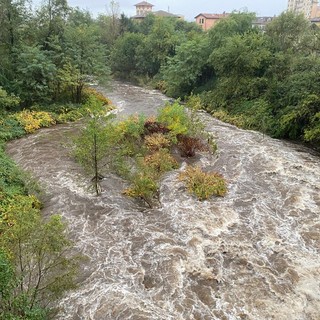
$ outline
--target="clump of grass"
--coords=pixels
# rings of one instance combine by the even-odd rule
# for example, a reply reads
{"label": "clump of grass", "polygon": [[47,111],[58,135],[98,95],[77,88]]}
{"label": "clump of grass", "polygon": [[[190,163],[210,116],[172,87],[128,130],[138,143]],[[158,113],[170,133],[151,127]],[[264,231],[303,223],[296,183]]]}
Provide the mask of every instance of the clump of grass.
{"label": "clump of grass", "polygon": [[194,194],[199,200],[205,200],[214,195],[219,196],[223,196],[226,194],[227,190],[226,182],[223,177],[219,174],[214,172],[204,172],[200,167],[196,167],[188,166],[184,172],[180,173],[179,180],[185,182],[186,185],[189,192]]}
{"label": "clump of grass", "polygon": [[160,175],[173,169],[177,169],[179,167],[178,163],[173,157],[167,149],[161,149],[149,155],[144,158],[144,164],[150,168],[158,175]]}
{"label": "clump of grass", "polygon": [[160,133],[154,133],[154,134],[146,136],[144,142],[148,149],[149,150],[155,152],[153,151],[158,151],[161,149],[170,147],[170,141],[164,134]]}
{"label": "clump of grass", "polygon": [[133,174],[130,180],[131,186],[123,191],[123,195],[124,194],[130,197],[142,199],[149,207],[152,207],[155,196],[158,192],[158,185],[157,180],[155,176],[152,171],[147,168],[143,169],[145,170],[138,171]]}

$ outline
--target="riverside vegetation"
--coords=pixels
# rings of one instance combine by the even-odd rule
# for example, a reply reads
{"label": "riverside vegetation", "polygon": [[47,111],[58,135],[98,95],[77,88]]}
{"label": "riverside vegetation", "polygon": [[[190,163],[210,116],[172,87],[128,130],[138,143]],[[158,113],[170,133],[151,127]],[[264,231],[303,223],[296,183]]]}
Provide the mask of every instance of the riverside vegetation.
{"label": "riverside vegetation", "polygon": [[[201,123],[197,117],[195,108],[188,110],[177,102],[165,105],[159,112],[158,117],[147,118],[143,115],[130,117],[121,121],[111,121],[113,116],[105,112],[101,103],[94,98],[89,103],[92,111],[86,122],[85,126],[73,141],[73,152],[77,160],[82,164],[89,174],[93,175],[94,188],[97,195],[101,192],[99,181],[107,170],[111,170],[129,181],[130,187],[123,191],[124,194],[135,198],[142,199],[148,206],[152,207],[157,199],[159,191],[159,181],[162,175],[170,170],[179,168],[179,163],[183,158],[195,156],[196,151],[216,152],[216,145],[210,135],[205,132]],[[199,168],[194,168],[189,167],[185,172],[180,174],[180,179],[186,182],[189,191],[195,194],[199,200],[207,199],[213,195],[223,196],[227,192],[225,180],[217,173],[204,172]]]}
{"label": "riverside vegetation", "polygon": [[[77,281],[77,271],[82,257],[73,253],[72,249],[74,245],[68,238],[66,233],[67,227],[59,215],[53,215],[47,218],[41,216],[41,188],[27,173],[23,172],[5,155],[3,142],[33,132],[42,127],[48,127],[55,124],[78,120],[91,112],[89,104],[80,105],[51,106],[50,111],[43,111],[36,107],[15,113],[5,114],[1,121],[0,132],[1,143],[0,152],[1,171],[0,176],[0,319],[30,319],[35,320],[50,319],[56,311],[52,308],[52,303],[62,296],[66,291],[75,288]],[[94,97],[104,109],[108,110],[112,108],[109,104],[109,100],[91,89],[84,89],[83,100],[90,101]],[[7,105],[17,104],[19,100],[13,96],[3,95]]]}

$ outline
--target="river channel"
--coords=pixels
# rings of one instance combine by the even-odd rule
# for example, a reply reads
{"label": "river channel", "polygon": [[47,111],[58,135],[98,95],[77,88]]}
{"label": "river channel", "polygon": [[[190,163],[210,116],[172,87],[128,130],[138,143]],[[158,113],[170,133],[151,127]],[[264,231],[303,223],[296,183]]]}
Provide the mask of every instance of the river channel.
{"label": "river channel", "polygon": [[[228,194],[222,198],[213,198],[208,201],[200,202],[186,192],[184,186],[177,178],[180,169],[165,175],[161,183],[160,207],[148,210],[138,202],[125,197],[121,192],[126,186],[126,182],[109,173],[102,182],[103,194],[98,198],[88,188],[90,178],[85,175],[69,154],[68,142],[80,124],[59,125],[11,142],[7,145],[7,151],[22,168],[31,172],[46,190],[43,214],[60,213],[69,226],[70,234],[76,245],[76,250],[89,257],[82,267],[82,282],[77,290],[68,293],[59,303],[60,310],[56,320],[240,320],[244,319],[257,320],[271,319],[282,320],[320,320],[320,158],[310,150],[298,145],[273,139],[256,132],[243,130],[221,122],[204,113],[199,113],[208,130],[217,138],[218,150],[215,155],[200,155],[198,165],[221,173],[228,181]],[[158,92],[114,81],[112,88],[102,90],[118,107],[120,117],[135,113],[156,114],[157,110],[168,98]]]}

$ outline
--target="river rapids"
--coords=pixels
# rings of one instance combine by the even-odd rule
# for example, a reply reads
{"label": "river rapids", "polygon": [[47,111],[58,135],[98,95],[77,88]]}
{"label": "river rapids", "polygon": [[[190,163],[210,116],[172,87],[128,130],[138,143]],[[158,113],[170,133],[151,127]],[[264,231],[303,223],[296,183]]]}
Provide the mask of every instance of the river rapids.
{"label": "river rapids", "polygon": [[[199,113],[208,131],[217,138],[218,150],[215,155],[202,154],[198,157],[197,164],[221,173],[228,181],[228,194],[223,198],[213,198],[208,201],[200,202],[186,192],[184,185],[177,178],[179,169],[165,175],[161,182],[160,206],[155,209],[147,209],[140,203],[124,196],[121,192],[127,186],[126,182],[109,173],[102,182],[103,194],[98,198],[88,188],[90,179],[73,160],[68,149],[69,138],[81,124],[58,125],[11,142],[7,146],[7,151],[22,168],[30,172],[46,190],[43,214],[60,213],[68,224],[70,235],[76,245],[76,250],[89,258],[83,264],[81,282],[78,289],[68,293],[59,303],[58,320],[238,320],[246,319],[255,320],[265,319],[288,320],[320,320],[320,158],[310,150],[298,145],[270,138],[258,132],[242,130],[219,121],[204,113]],[[157,92],[114,81],[112,88],[102,90],[119,108],[119,117],[142,112],[151,116],[168,98]]]}

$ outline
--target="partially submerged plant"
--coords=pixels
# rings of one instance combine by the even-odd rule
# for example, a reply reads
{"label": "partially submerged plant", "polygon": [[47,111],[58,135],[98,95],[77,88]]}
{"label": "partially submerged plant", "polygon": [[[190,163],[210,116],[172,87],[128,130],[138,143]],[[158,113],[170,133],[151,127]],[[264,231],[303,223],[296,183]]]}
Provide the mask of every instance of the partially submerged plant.
{"label": "partially submerged plant", "polygon": [[173,157],[167,149],[161,149],[149,155],[144,158],[144,164],[154,171],[155,171],[156,174],[160,175],[164,173],[173,169],[177,169],[179,167],[178,163]]}
{"label": "partially submerged plant", "polygon": [[[209,151],[211,147],[208,136],[203,130],[203,125],[199,124],[194,111],[190,112],[176,101],[173,105],[168,104],[160,110],[157,118],[146,118],[142,115],[129,117],[121,121],[108,121],[108,117],[99,113],[93,115],[89,120],[85,131],[77,141],[79,144],[76,155],[79,161],[94,174],[97,195],[99,193],[98,186],[100,170],[105,167],[113,170],[131,183],[130,187],[124,191],[125,195],[141,199],[151,207],[156,199],[159,188],[158,183],[163,173],[179,168],[179,164],[170,151],[178,149],[184,157],[193,157],[196,151]],[[209,179],[204,174],[203,181],[199,181],[195,191],[199,199],[206,199],[211,193],[221,195],[223,191],[222,185],[218,185],[215,191],[211,175]],[[100,101],[96,99],[90,99],[91,109],[96,105],[99,111],[104,109]],[[209,186],[209,191],[200,191],[202,184]]]}
{"label": "partially submerged plant", "polygon": [[148,149],[149,150],[153,152],[155,151],[159,151],[161,149],[170,147],[170,141],[164,134],[160,133],[154,133],[154,134],[146,136],[144,140],[144,142]]}
{"label": "partially submerged plant", "polygon": [[152,207],[153,200],[158,191],[158,184],[156,179],[150,170],[143,170],[135,173],[131,178],[131,186],[122,192],[126,195],[135,198],[139,198],[143,200],[147,204]]}
{"label": "partially submerged plant", "polygon": [[196,151],[204,151],[208,150],[208,146],[206,146],[204,142],[199,138],[185,135],[179,135],[178,138],[178,147],[180,151],[182,157],[191,157],[195,156]]}
{"label": "partially submerged plant", "polygon": [[223,196],[227,193],[227,188],[226,183],[223,177],[219,174],[215,172],[204,172],[200,167],[196,167],[188,166],[184,172],[180,173],[179,180],[185,182],[186,185],[189,192],[194,194],[200,200],[205,200],[214,195],[219,196]]}

